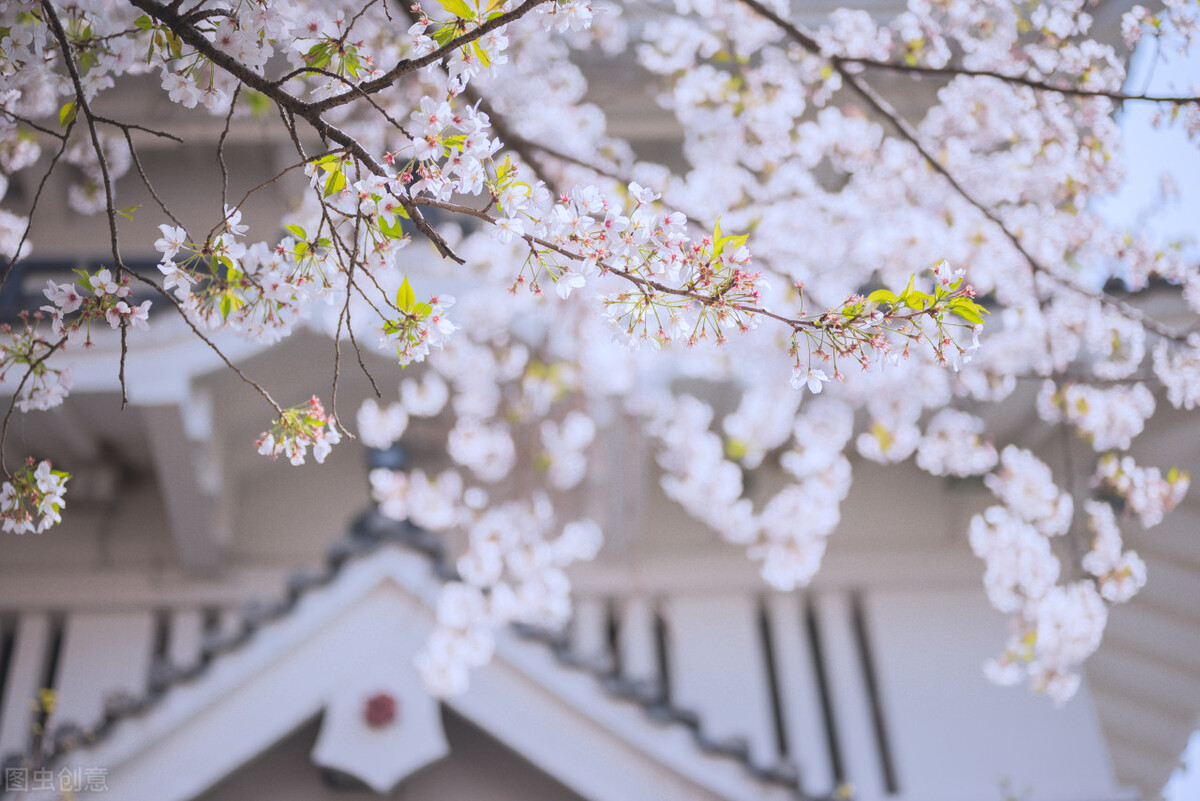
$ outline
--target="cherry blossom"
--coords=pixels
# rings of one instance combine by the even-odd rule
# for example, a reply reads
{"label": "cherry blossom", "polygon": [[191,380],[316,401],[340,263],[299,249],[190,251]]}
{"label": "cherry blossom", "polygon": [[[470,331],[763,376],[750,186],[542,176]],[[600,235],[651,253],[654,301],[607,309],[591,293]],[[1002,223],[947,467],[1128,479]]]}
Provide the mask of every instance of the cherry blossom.
{"label": "cherry blossom", "polygon": [[[371,471],[372,494],[384,514],[466,542],[437,608],[438,627],[417,663],[435,693],[459,692],[492,651],[494,627],[514,620],[560,626],[570,614],[568,563],[594,557],[602,542],[597,524],[556,518],[581,493],[604,427],[618,420],[640,434],[661,471],[660,492],[759,564],[768,584],[783,591],[810,583],[835,535],[858,458],[982,482],[997,497],[962,532],[983,562],[985,592],[1012,624],[1012,638],[987,673],[1065,701],[1078,685],[1078,666],[1099,644],[1109,604],[1126,601],[1151,577],[1120,537],[1129,520],[1151,527],[1181,501],[1189,482],[1186,472],[1136,464],[1129,452],[1162,402],[1189,412],[1200,402],[1200,337],[1177,318],[1200,311],[1200,273],[1181,249],[1100,218],[1095,201],[1121,188],[1125,163],[1116,116],[1127,102],[1155,103],[1163,122],[1200,132],[1200,104],[1192,97],[1132,97],[1122,92],[1126,55],[1078,0],[1027,4],[912,1],[892,19],[842,8],[808,31],[779,0],[610,4],[568,0],[372,4],[221,0],[199,14],[156,0],[68,4],[51,1],[0,8],[0,198],[0,252],[15,263],[37,249],[32,221],[45,212],[10,193],[10,177],[71,164],[70,207],[111,223],[100,267],[45,285],[46,306],[1,333],[0,372],[22,413],[59,405],[72,386],[64,355],[112,336],[125,356],[158,305],[171,304],[210,345],[218,332],[269,346],[311,323],[360,353],[373,348],[413,372],[358,410],[356,432],[367,447],[388,448],[413,429],[441,432],[453,470]],[[166,206],[123,209],[122,184],[145,176],[137,153],[143,133],[166,142],[207,114],[227,132],[262,110],[294,152],[274,180],[244,197],[212,197],[207,219],[183,222]],[[670,167],[647,162],[608,129],[579,63],[637,61],[681,146]],[[1088,488],[988,429],[989,405],[1009,402],[1029,380],[1041,385],[1036,414],[1090,443]],[[346,431],[318,400],[285,409],[258,386],[273,415],[255,448],[272,458],[322,461]],[[5,529],[43,530],[61,517],[63,474],[29,464],[9,473],[0,458]],[[1126,44],[1151,35],[1164,53],[1188,48],[1200,24],[1196,4],[1169,2],[1161,11],[1134,6],[1119,23]],[[108,120],[94,110],[132,82],[180,108],[180,121]],[[256,193],[288,182],[301,188],[277,230],[250,227]],[[136,273],[121,255],[135,211],[162,235],[137,247],[160,255],[156,272]],[[920,101],[897,108],[895,73],[912,76]],[[746,473],[777,470],[780,484],[756,496]],[[428,243],[446,268],[416,269]],[[1135,301],[1153,291],[1173,308]]]}

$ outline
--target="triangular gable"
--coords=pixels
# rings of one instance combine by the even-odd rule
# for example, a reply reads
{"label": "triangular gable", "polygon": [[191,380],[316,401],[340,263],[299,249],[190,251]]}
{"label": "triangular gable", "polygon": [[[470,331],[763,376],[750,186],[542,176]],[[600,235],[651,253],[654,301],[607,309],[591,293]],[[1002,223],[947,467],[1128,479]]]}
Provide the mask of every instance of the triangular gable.
{"label": "triangular gable", "polygon": [[[424,693],[411,662],[434,624],[433,600],[440,585],[426,556],[388,546],[342,567],[331,582],[306,592],[287,615],[261,628],[243,646],[217,657],[195,680],[175,686],[144,714],[124,720],[96,744],[66,753],[58,766],[104,766],[111,796],[126,801],[184,801],[195,797],[323,711],[323,731],[313,752],[314,762],[354,774],[381,793],[446,751],[435,702]],[[686,726],[652,721],[639,706],[612,698],[594,677],[562,665],[544,644],[501,632],[493,662],[473,673],[470,691],[445,703],[579,795],[599,801],[635,801],[639,799],[793,799],[794,790],[757,780],[740,761],[703,753]],[[372,694],[385,693],[397,701],[398,717],[393,726],[371,729],[362,722],[362,703]]]}

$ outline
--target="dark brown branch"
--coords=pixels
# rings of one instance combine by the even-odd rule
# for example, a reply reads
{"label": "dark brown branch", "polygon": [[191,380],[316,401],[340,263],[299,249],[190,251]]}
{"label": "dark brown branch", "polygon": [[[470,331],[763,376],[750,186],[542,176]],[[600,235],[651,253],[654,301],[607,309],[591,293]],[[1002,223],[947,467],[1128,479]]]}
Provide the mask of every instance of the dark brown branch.
{"label": "dark brown branch", "polygon": [[68,137],[68,132],[61,132],[55,131],[39,124],[30,119],[17,114],[8,109],[0,108],[1,113],[18,123],[65,142]]}
{"label": "dark brown branch", "polygon": [[[695,301],[705,306],[714,307],[719,305],[742,312],[748,315],[770,318],[789,326],[793,331],[823,332],[833,329],[842,330],[842,326],[832,325],[825,321],[826,313],[808,318],[790,318],[761,307],[746,303],[727,301],[723,295],[729,284],[709,295],[689,288],[673,287],[598,260],[597,264],[603,272],[621,277],[634,285],[642,292],[651,295],[658,293]],[[424,198],[414,200],[419,205],[433,207],[473,217],[494,225],[498,220],[486,212],[463,205]],[[536,248],[540,247],[577,262],[584,262],[587,257],[532,234],[524,234],[519,237],[529,245],[533,254],[537,256]],[[892,320],[898,322],[910,321],[923,316],[931,316],[939,310],[935,307],[905,311],[891,316]]]}
{"label": "dark brown branch", "polygon": [[128,133],[129,131],[136,130],[155,136],[155,137],[168,139],[180,144],[184,143],[181,138],[171,133],[146,127],[138,124],[122,122],[97,115],[93,115],[93,119],[98,123],[105,124],[119,128]]}
{"label": "dark brown branch", "polygon": [[[512,10],[486,22],[475,29],[455,38],[424,56],[400,61],[381,77],[361,84],[362,92],[373,94],[394,84],[399,78],[442,60],[456,49],[477,40],[494,30],[510,23],[524,16],[536,7],[554,0],[527,0]],[[317,113],[321,113],[349,102],[351,98],[342,95],[310,103],[308,108]]]}
{"label": "dark brown branch", "polygon": [[1052,92],[1075,97],[1088,98],[1106,98],[1117,102],[1136,101],[1159,103],[1169,103],[1178,105],[1200,103],[1200,97],[1188,95],[1162,95],[1132,94],[1116,91],[1063,86],[1019,75],[1013,75],[991,70],[978,70],[955,66],[934,67],[836,55],[829,58],[834,64],[848,64],[916,75],[925,75],[950,78],[962,76],[971,77],[987,77],[1045,92]]}

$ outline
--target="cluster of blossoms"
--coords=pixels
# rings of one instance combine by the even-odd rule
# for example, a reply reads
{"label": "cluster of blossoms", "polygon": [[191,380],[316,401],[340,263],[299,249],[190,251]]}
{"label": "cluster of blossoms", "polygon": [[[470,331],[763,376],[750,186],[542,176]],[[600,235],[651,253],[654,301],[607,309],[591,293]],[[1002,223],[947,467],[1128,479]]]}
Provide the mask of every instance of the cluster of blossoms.
{"label": "cluster of blossoms", "polygon": [[[851,465],[842,452],[853,433],[853,417],[844,406],[830,401],[813,401],[797,416],[795,404],[782,404],[784,411],[775,418],[784,424],[750,433],[740,422],[745,411],[764,400],[758,393],[747,391],[740,411],[726,418],[725,429],[748,439],[730,439],[726,445],[710,428],[712,408],[692,397],[662,398],[642,411],[649,416],[645,430],[660,442],[656,457],[665,474],[661,481],[664,492],[692,515],[717,531],[728,541],[746,547],[749,558],[762,561],[762,577],[773,586],[783,591],[806,585],[818,571],[828,538],[841,520],[839,504],[847,495],[851,482]],[[762,457],[760,449],[772,449],[791,440],[793,446],[780,457],[781,467],[794,479],[756,510],[750,500],[743,497],[742,471],[737,463],[724,457],[728,451],[753,464]]]}
{"label": "cluster of blossoms", "polygon": [[332,241],[324,236],[308,238],[302,228],[289,226],[296,238],[284,237],[274,248],[261,241],[247,246],[243,239],[247,230],[240,209],[225,207],[223,219],[202,241],[190,241],[185,230],[180,226],[160,225],[162,235],[154,244],[161,256],[158,268],[163,276],[163,288],[173,294],[183,312],[195,323],[209,329],[226,328],[254,341],[271,344],[291,332],[312,299],[325,297],[345,280],[328,259]]}
{"label": "cluster of blossoms", "polygon": [[49,279],[43,293],[52,304],[40,308],[49,315],[54,336],[66,338],[72,344],[79,343],[86,347],[91,345],[91,323],[103,320],[111,330],[127,325],[131,328],[147,329],[151,300],[146,300],[135,306],[130,305],[129,300],[132,292],[127,275],[121,274],[118,280],[109,269],[103,268],[92,274],[79,269],[79,280],[68,284],[58,284]]}
{"label": "cluster of blossoms", "polygon": [[397,293],[396,309],[399,313],[396,318],[385,322],[382,329],[381,348],[395,342],[398,362],[402,367],[417,362],[423,361],[432,349],[442,347],[446,340],[459,327],[448,319],[445,311],[455,303],[454,296],[444,295],[431,297],[429,302],[417,302],[406,277]]}
{"label": "cluster of blossoms", "polygon": [[[588,467],[588,448],[595,436],[595,423],[578,410],[563,407],[579,388],[576,378],[531,357],[527,347],[508,338],[507,325],[483,325],[480,309],[498,309],[493,298],[480,297],[472,314],[481,324],[434,352],[419,376],[406,378],[399,386],[399,401],[385,404],[372,400],[363,404],[358,415],[359,436],[373,448],[387,448],[399,440],[415,419],[438,418],[452,412],[455,421],[446,433],[445,453],[460,469],[445,469],[434,478],[422,470],[402,471],[378,468],[370,473],[372,496],[383,514],[450,537],[462,531],[466,546],[455,562],[460,580],[444,586],[437,607],[438,626],[416,661],[430,691],[440,695],[464,691],[470,669],[490,658],[495,629],[514,621],[554,628],[564,626],[571,614],[570,584],[562,570],[570,563],[595,557],[602,540],[598,524],[584,520],[565,524],[556,536],[555,506],[543,492],[512,499],[518,489],[509,480],[522,456],[528,460],[528,470],[544,470],[551,488],[564,492],[578,485]],[[544,446],[538,453],[519,454],[516,445],[523,421]]]}
{"label": "cluster of blossoms", "polygon": [[322,464],[334,445],[340,442],[341,438],[337,423],[332,415],[327,415],[320,400],[314,395],[306,404],[283,410],[270,429],[262,433],[254,444],[259,453],[274,459],[281,455],[286,456],[292,465],[300,465],[304,463],[309,447],[313,448],[313,459]]}
{"label": "cluster of blossoms", "polygon": [[1109,453],[1100,458],[1091,482],[1100,492],[1117,500],[1126,505],[1129,511],[1138,516],[1143,527],[1149,528],[1161,522],[1166,514],[1175,508],[1184,497],[1190,485],[1190,477],[1188,472],[1172,468],[1165,477],[1157,467],[1143,467],[1136,464],[1131,456],[1122,457]]}
{"label": "cluster of blossoms", "polygon": [[945,408],[929,421],[924,436],[917,447],[916,460],[917,466],[933,475],[964,477],[983,474],[994,467],[998,458],[995,446],[984,438],[985,426],[982,420],[968,413]]}
{"label": "cluster of blossoms", "polygon": [[4,532],[23,534],[27,532],[41,533],[61,521],[61,512],[65,504],[65,485],[70,476],[66,472],[53,469],[50,461],[42,460],[35,468],[33,459],[29,459],[27,463],[0,486],[0,523]]}
{"label": "cluster of blossoms", "polygon": [[486,663],[493,645],[492,629],[516,622],[560,630],[571,618],[570,583],[562,568],[574,562],[594,558],[604,540],[598,526],[589,519],[568,523],[553,540],[546,537],[553,512],[545,498],[528,503],[508,503],[490,508],[478,516],[468,528],[469,549],[456,563],[462,581],[447,583],[439,593],[437,612],[438,626],[415,661],[427,688],[436,695],[459,693],[466,689],[468,669]]}
{"label": "cluster of blossoms", "polygon": [[1122,539],[1112,506],[1105,502],[1089,501],[1084,506],[1089,518],[1089,529],[1094,535],[1092,548],[1083,558],[1081,564],[1085,570],[1096,578],[1100,595],[1107,601],[1119,603],[1130,600],[1146,583],[1146,567],[1135,551],[1124,551]]}
{"label": "cluster of blossoms", "polygon": [[439,696],[461,693],[467,689],[469,668],[484,665],[493,653],[495,629],[516,622],[545,627],[560,628],[571,618],[570,583],[561,568],[575,561],[593,559],[603,540],[597,524],[587,520],[568,523],[557,537],[547,542],[544,504],[527,505],[507,504],[491,509],[469,528],[470,550],[459,560],[458,569],[464,580],[447,583],[439,592],[436,611],[438,625],[415,661],[428,691]]}
{"label": "cluster of blossoms", "polygon": [[[1002,451],[1000,468],[985,477],[985,483],[1002,502],[971,519],[970,546],[986,563],[985,585],[990,602],[1000,611],[1010,614],[1010,638],[1003,655],[984,666],[989,677],[1000,684],[1013,684],[1025,679],[1034,691],[1048,694],[1059,705],[1075,694],[1080,682],[1076,668],[1099,646],[1107,620],[1107,603],[1123,603],[1131,599],[1146,582],[1146,566],[1134,551],[1125,550],[1112,504],[1090,499],[1083,504],[1092,538],[1091,547],[1081,561],[1081,567],[1091,578],[1059,584],[1061,564],[1052,547],[1052,540],[1069,534],[1073,510],[1071,499],[1053,484],[1049,468],[1029,452],[1009,446]],[[1105,474],[1116,480],[1119,471],[1105,468]],[[1116,460],[1107,455],[1100,464],[1114,464]],[[1186,488],[1186,478],[1180,480],[1180,497]]]}
{"label": "cluster of blossoms", "polygon": [[1061,493],[1053,483],[1049,468],[1031,453],[1009,446],[1001,453],[1001,467],[984,480],[1004,505],[994,506],[971,520],[969,536],[973,551],[986,562],[985,585],[989,599],[998,610],[1010,614],[1010,637],[1003,656],[986,664],[986,672],[993,681],[1010,685],[1026,679],[1036,692],[1043,692],[1061,704],[1073,695],[1080,681],[1073,669],[1098,647],[1107,618],[1105,605],[1091,582],[1076,582],[1063,586],[1058,583],[1061,566],[1051,547],[1050,538],[1064,535],[1070,527],[1073,509],[1070,496]]}
{"label": "cluster of blossoms", "polygon": [[[571,617],[570,582],[561,569],[576,561],[593,559],[603,542],[600,528],[589,519],[568,523],[557,537],[549,538],[555,509],[544,495],[535,495],[531,500],[490,503],[489,493],[476,486],[465,487],[461,474],[451,469],[430,480],[422,470],[408,472],[377,468],[371,472],[372,495],[384,515],[397,520],[407,520],[432,532],[466,531],[468,547],[455,563],[460,580],[447,583],[440,589],[437,605],[437,627],[415,662],[429,691],[437,695],[460,693],[467,688],[469,669],[483,664],[491,657],[496,629],[513,622],[560,629]],[[388,439],[390,422],[372,410],[360,415],[362,436],[378,443]]]}
{"label": "cluster of blossoms", "polygon": [[61,404],[68,394],[72,385],[72,378],[69,368],[54,368],[46,362],[55,349],[54,344],[41,336],[35,323],[26,316],[20,329],[7,325],[0,327],[0,333],[8,340],[0,343],[0,380],[7,378],[11,370],[21,373],[20,384],[14,399],[18,408],[23,412],[53,408]]}
{"label": "cluster of blossoms", "polygon": [[1046,381],[1038,397],[1038,411],[1043,420],[1054,424],[1066,420],[1098,451],[1129,448],[1134,438],[1142,432],[1146,420],[1154,414],[1155,400],[1149,389],[1143,384],[1102,388],[1079,384],[1068,384],[1060,389],[1051,381]]}
{"label": "cluster of blossoms", "polygon": [[[24,314],[22,326],[15,327],[5,324],[0,330],[6,341],[0,344],[0,381],[16,372],[17,388],[14,401],[22,412],[50,409],[61,404],[71,390],[72,380],[69,368],[54,366],[50,358],[58,351],[70,345],[92,346],[92,324],[102,321],[107,329],[119,329],[123,327],[146,329],[151,300],[131,306],[131,291],[127,276],[122,275],[119,282],[107,268],[90,273],[79,269],[77,282],[60,284],[49,279],[43,293],[52,305],[41,306],[41,312],[32,317]],[[43,319],[42,311],[49,317],[54,341],[47,339],[36,324]]]}

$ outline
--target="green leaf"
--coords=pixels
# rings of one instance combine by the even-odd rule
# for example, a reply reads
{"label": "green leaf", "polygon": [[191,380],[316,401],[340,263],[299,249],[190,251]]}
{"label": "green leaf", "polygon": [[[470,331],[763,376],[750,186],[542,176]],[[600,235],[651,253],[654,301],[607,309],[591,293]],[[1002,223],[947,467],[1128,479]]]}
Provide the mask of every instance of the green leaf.
{"label": "green leaf", "polygon": [[974,304],[954,302],[950,306],[951,311],[972,323],[977,324],[983,324],[984,320],[977,311],[973,308]]}
{"label": "green leaf", "polygon": [[421,318],[427,317],[432,311],[432,307],[429,303],[423,302],[419,302],[414,304],[412,311],[413,314]]}
{"label": "green leaf", "polygon": [[415,302],[415,294],[406,276],[398,290],[396,301],[396,305],[398,309],[407,313],[412,313]]}
{"label": "green leaf", "polygon": [[220,311],[223,317],[227,318],[233,311],[238,309],[244,305],[244,300],[233,291],[228,290],[222,293],[220,304]]}
{"label": "green leaf", "polygon": [[298,225],[288,224],[284,226],[286,230],[290,232],[300,240],[306,242],[308,238],[306,231]]}
{"label": "green leaf", "polygon": [[906,306],[911,309],[918,310],[922,310],[928,308],[929,304],[933,297],[917,290],[906,290],[902,297]]}
{"label": "green leaf", "polygon": [[327,172],[332,172],[340,167],[341,157],[335,154],[330,154],[317,159],[313,163]]}
{"label": "green leaf", "polygon": [[323,69],[329,65],[331,60],[329,44],[321,43],[314,46],[303,56],[307,66],[315,70],[319,69]]}
{"label": "green leaf", "polygon": [[154,21],[147,15],[141,15],[135,21],[135,26],[142,30],[149,30],[155,27]]}
{"label": "green leaf", "polygon": [[899,305],[901,301],[897,295],[888,289],[880,289],[869,294],[867,298],[868,302],[881,303],[886,303],[892,305]]}
{"label": "green leaf", "polygon": [[346,180],[343,172],[339,171],[331,172],[325,184],[324,193],[325,198],[335,194],[343,189],[346,185]]}
{"label": "green leaf", "polygon": [[440,5],[449,13],[463,19],[472,19],[476,16],[474,10],[463,0],[439,0]]}
{"label": "green leaf", "polygon": [[264,116],[271,110],[271,101],[267,96],[254,90],[248,90],[243,87],[243,92],[242,96],[246,101],[251,110],[252,114],[256,119]]}
{"label": "green leaf", "polygon": [[67,127],[75,119],[77,111],[76,103],[73,101],[63,105],[60,110],[59,115],[59,121],[60,127]]}
{"label": "green leaf", "polygon": [[491,66],[490,59],[485,48],[482,47],[479,40],[475,40],[471,44],[476,56],[479,58],[481,64],[486,68]]}
{"label": "green leaf", "polygon": [[[385,236],[394,239],[402,239],[405,235],[399,216],[390,223],[380,216],[378,225],[380,232]],[[397,209],[397,214],[403,216],[407,216],[402,209]]]}
{"label": "green leaf", "polygon": [[513,169],[513,165],[510,156],[506,155],[504,162],[495,167],[496,175],[496,182],[499,187],[503,188],[505,179]]}

